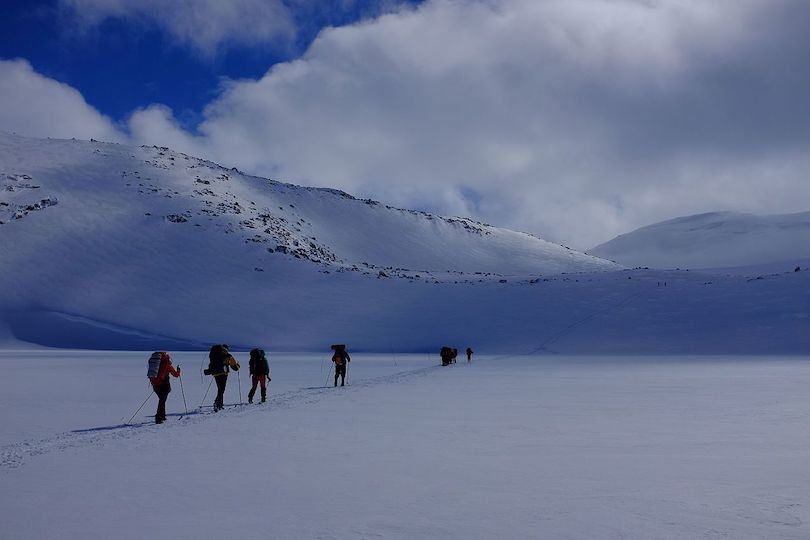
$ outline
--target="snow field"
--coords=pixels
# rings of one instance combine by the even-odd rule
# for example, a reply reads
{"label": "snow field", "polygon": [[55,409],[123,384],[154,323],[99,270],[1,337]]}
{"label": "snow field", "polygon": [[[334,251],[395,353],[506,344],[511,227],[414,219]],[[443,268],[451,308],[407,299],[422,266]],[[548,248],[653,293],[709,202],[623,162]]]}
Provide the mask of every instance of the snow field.
{"label": "snow field", "polygon": [[[42,439],[62,432],[117,426],[126,422],[146,397],[152,395],[133,421],[134,425],[152,420],[158,402],[146,377],[147,360],[151,352],[95,351],[40,349],[36,350],[0,350],[0,369],[5,375],[7,387],[0,397],[0,446],[33,439]],[[322,355],[269,352],[272,380],[267,387],[269,400],[282,395],[285,400],[299,391],[323,386],[331,369],[331,352],[327,351]],[[353,354],[348,373],[350,383],[434,365],[435,359],[426,355],[393,355]],[[211,406],[217,391],[210,377],[201,377],[201,367],[208,367],[207,351],[193,352],[171,352],[173,363],[181,366],[183,385],[189,410],[197,409],[200,404]],[[244,367],[239,373],[231,372],[225,392],[225,404],[239,404],[239,375],[241,379],[242,398],[246,405],[251,383],[247,366],[249,354],[236,351],[235,356]],[[167,414],[178,415],[184,412],[180,381],[172,377],[172,391],[167,402]],[[256,400],[260,400],[260,391],[257,386]],[[202,398],[211,385],[204,403]]]}
{"label": "snow field", "polygon": [[[352,386],[338,390],[313,387],[307,383],[319,370],[320,357],[301,357],[274,365],[274,383],[298,376],[306,386],[285,394],[271,388],[276,404],[182,419],[170,418],[167,424],[67,435],[75,444],[32,442],[20,462],[0,468],[4,488],[0,494],[0,517],[12,538],[374,538],[808,538],[810,514],[806,449],[810,443],[810,364],[801,358],[779,357],[475,357],[472,365],[435,366],[439,358],[397,356],[396,369],[391,356],[357,357]],[[169,411],[178,411],[179,391],[169,397]]]}

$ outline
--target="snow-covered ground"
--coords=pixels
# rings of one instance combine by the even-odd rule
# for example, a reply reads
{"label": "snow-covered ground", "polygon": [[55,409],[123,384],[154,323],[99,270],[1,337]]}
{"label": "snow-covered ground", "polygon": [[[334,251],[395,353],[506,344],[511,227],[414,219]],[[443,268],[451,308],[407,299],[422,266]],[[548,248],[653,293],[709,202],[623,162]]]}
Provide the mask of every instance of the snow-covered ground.
{"label": "snow-covered ground", "polygon": [[[0,516],[4,538],[242,538],[578,538],[810,538],[810,471],[806,463],[810,441],[810,361],[796,357],[666,357],[478,356],[443,369],[435,356],[354,355],[348,388],[322,388],[327,373],[320,370],[324,355],[272,355],[271,403],[171,419],[164,425],[118,426],[145,397],[145,353],[27,352],[27,356],[5,351],[0,358],[6,383],[0,415],[4,441],[0,471]],[[198,374],[200,353],[174,354],[185,369],[184,384],[189,405],[198,406],[204,390]],[[174,384],[168,411],[182,412],[179,384]],[[238,401],[237,385],[230,381],[226,401]]]}

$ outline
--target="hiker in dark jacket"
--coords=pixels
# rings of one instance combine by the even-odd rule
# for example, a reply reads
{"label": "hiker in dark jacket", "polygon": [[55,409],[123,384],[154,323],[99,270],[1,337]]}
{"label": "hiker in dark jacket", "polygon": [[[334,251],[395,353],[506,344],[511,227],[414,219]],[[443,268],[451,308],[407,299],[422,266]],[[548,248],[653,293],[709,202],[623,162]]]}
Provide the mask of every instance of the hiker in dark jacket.
{"label": "hiker in dark jacket", "polygon": [[441,348],[440,352],[440,356],[442,361],[442,366],[446,366],[450,364],[452,360],[452,349],[446,346]]}
{"label": "hiker in dark jacket", "polygon": [[467,360],[468,358],[468,364],[469,362],[470,364],[473,353],[473,351],[469,346],[466,350]]}
{"label": "hiker in dark jacket", "polygon": [[347,363],[350,362],[350,357],[344,346],[333,346],[334,352],[332,359],[335,365],[335,369],[334,386],[337,387],[338,378],[341,377],[341,386],[345,385]]}
{"label": "hiker in dark jacket", "polygon": [[224,407],[224,394],[230,369],[239,370],[239,364],[230,353],[227,344],[218,345],[211,346],[209,354],[209,361],[208,374],[214,377],[217,387],[217,393],[214,404],[214,410],[217,411]]}
{"label": "hiker in dark jacket", "polygon": [[155,417],[155,424],[163,423],[166,419],[165,405],[168,396],[171,391],[171,386],[169,376],[170,374],[176,378],[180,376],[180,368],[175,368],[172,364],[170,356],[167,352],[161,352],[161,358],[157,376],[150,378],[151,383],[154,391],[158,397],[158,405]]}
{"label": "hiker in dark jacket", "polygon": [[270,375],[270,368],[264,350],[260,349],[254,349],[250,351],[249,369],[252,380],[252,386],[248,396],[248,402],[252,403],[258,385],[260,384],[261,390],[261,401],[263,404],[266,400],[266,382],[271,380]]}

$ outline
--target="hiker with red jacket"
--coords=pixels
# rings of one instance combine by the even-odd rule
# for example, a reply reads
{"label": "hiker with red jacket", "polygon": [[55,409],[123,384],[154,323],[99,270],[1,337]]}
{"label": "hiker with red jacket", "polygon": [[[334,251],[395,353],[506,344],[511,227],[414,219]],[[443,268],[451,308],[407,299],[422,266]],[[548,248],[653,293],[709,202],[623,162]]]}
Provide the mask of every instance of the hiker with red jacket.
{"label": "hiker with red jacket", "polygon": [[149,377],[151,383],[154,391],[157,395],[159,400],[154,422],[157,424],[163,423],[166,419],[165,405],[168,396],[171,391],[171,386],[169,376],[170,374],[176,378],[180,376],[180,370],[179,365],[176,369],[172,364],[171,358],[167,352],[155,352],[150,359],[150,366],[159,361],[156,375]]}
{"label": "hiker with red jacket", "polygon": [[345,385],[347,363],[350,362],[350,357],[348,353],[345,349],[345,345],[332,345],[332,349],[335,351],[332,358],[335,365],[335,369],[334,386],[337,387],[338,378],[341,377],[341,386]]}
{"label": "hiker with red jacket", "polygon": [[252,386],[248,396],[248,403],[253,403],[253,398],[256,391],[257,385],[261,385],[261,401],[263,404],[266,400],[266,382],[271,380],[270,375],[270,370],[265,351],[261,349],[255,348],[250,351],[249,370],[252,380]]}

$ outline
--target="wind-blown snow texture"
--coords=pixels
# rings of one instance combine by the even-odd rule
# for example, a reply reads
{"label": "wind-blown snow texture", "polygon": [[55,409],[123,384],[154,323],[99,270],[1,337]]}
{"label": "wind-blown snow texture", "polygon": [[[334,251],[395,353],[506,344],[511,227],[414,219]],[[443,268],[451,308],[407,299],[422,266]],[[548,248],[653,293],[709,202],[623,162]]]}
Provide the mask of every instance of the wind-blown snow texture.
{"label": "wind-blown snow texture", "polygon": [[394,208],[332,190],[299,187],[250,176],[163,148],[127,146],[95,142],[31,139],[3,134],[0,138],[0,338],[57,347],[117,349],[195,349],[220,341],[243,346],[266,342],[281,350],[320,350],[334,342],[350,342],[356,350],[434,351],[445,343],[474,343],[486,351],[596,353],[793,352],[810,350],[810,274],[782,268],[764,275],[740,272],[706,275],[684,272],[629,271],[603,259],[584,255],[526,234],[495,228],[461,218],[449,218]]}
{"label": "wind-blown snow texture", "polygon": [[715,212],[678,218],[643,227],[593,248],[589,253],[630,266],[647,266],[661,268],[714,268],[756,265],[772,262],[784,262],[786,267],[790,262],[810,258],[810,212],[793,214],[760,216],[749,214],[726,212]]}

